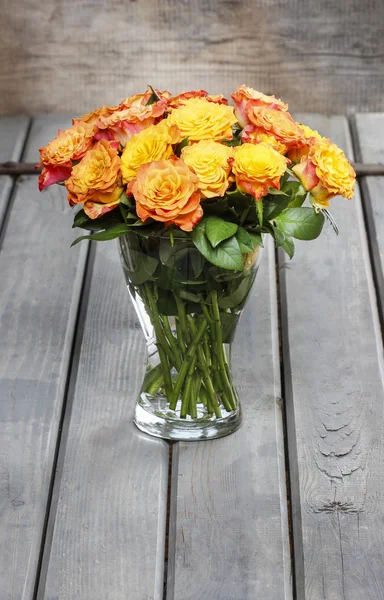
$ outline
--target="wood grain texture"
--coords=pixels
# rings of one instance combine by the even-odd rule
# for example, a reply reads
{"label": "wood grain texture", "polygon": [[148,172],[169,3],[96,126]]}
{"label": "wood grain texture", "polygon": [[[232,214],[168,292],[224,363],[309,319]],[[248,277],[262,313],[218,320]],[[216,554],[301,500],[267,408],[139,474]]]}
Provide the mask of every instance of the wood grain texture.
{"label": "wood grain texture", "polygon": [[[364,201],[364,207],[369,233],[369,241],[374,267],[376,283],[382,318],[384,314],[384,208],[383,204],[384,192],[384,176],[379,177],[365,177],[360,180]],[[374,113],[370,114],[357,114],[352,122],[356,152],[359,160],[375,163],[384,163],[384,114]]]}
{"label": "wood grain texture", "polygon": [[173,464],[170,548],[170,564],[167,600],[253,600],[258,597],[267,600],[287,600],[291,598],[290,569],[280,383],[274,253],[273,243],[269,240],[256,283],[239,327],[234,349],[233,366],[244,413],[243,423],[239,431],[225,438],[203,443],[178,443]]}
{"label": "wood grain texture", "polygon": [[[23,116],[15,117],[0,117],[0,162],[20,160],[22,153],[30,121],[29,117]],[[9,201],[12,188],[12,178],[5,176],[0,176],[0,231],[2,226],[3,221]]]}
{"label": "wood grain texture", "polygon": [[51,525],[54,529],[51,547],[47,544],[43,571],[47,573],[41,583],[38,598],[49,600],[163,600],[163,586],[166,512],[169,446],[165,441],[142,434],[132,423],[133,410],[144,374],[145,358],[144,339],[124,282],[116,243],[98,245],[87,306],[81,349],[74,356],[74,369],[78,373],[72,384],[70,421],[65,424],[65,444],[62,449],[53,504],[57,506],[50,516]]}
{"label": "wood grain texture", "polygon": [[[51,189],[41,196],[37,189],[37,178],[33,176],[19,179],[0,254],[0,304],[1,308],[0,335],[2,349],[0,361],[0,575],[2,600],[32,600],[45,517],[59,422],[61,413],[76,317],[84,271],[87,247],[76,248],[70,252],[69,247],[74,236],[70,227],[71,215],[62,188]],[[34,156],[32,149],[41,143],[41,136],[32,128],[27,153],[28,158]]]}
{"label": "wood grain texture", "polygon": [[286,2],[282,0],[144,0],[124,2],[117,0],[45,0],[16,0],[2,3],[0,84],[4,98],[1,108],[2,113],[66,111],[82,113],[104,103],[112,105],[150,84],[176,92],[207,87],[211,92],[228,94],[243,83],[284,98],[297,110],[311,109],[325,113],[343,113],[347,111],[384,110],[384,87],[382,65],[384,54],[383,24],[384,6],[382,0],[344,0],[336,4],[327,0]]}
{"label": "wood grain texture", "polygon": [[[384,446],[383,392],[383,366],[382,343],[359,190],[351,202],[338,198],[331,200],[331,211],[341,230],[338,238],[329,226],[319,239],[309,244],[297,242],[297,254],[291,262],[281,256],[280,278],[282,293],[283,341],[292,497],[295,562],[298,600],[378,600],[384,597],[384,534],[382,525],[384,516],[383,450]],[[347,121],[340,117],[328,118],[312,115],[295,115],[300,119],[337,143],[352,157],[352,148]]]}

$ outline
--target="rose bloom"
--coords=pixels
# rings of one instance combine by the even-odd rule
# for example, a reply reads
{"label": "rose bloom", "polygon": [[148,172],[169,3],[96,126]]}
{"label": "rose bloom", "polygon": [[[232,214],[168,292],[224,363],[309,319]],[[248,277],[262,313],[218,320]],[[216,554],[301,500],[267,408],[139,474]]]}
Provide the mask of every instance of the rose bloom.
{"label": "rose bloom", "polygon": [[182,138],[189,137],[189,141],[196,141],[210,139],[218,141],[232,138],[232,125],[237,122],[233,112],[233,107],[228,106],[211,102],[204,98],[193,98],[186,101],[184,105],[179,108],[173,109],[169,115],[167,121],[178,126]]}
{"label": "rose bloom", "polygon": [[175,224],[185,231],[191,231],[201,218],[203,213],[200,203],[200,194],[198,190],[198,178],[183,160],[174,156],[170,159],[152,162],[141,166],[135,178],[129,183],[127,191],[135,197],[137,214],[141,220],[145,221],[149,218],[162,222],[166,225]]}
{"label": "rose bloom", "polygon": [[169,108],[178,108],[181,106],[185,105],[187,101],[193,98],[205,98],[207,101],[222,104],[229,105],[227,100],[222,94],[214,96],[210,95],[204,90],[196,90],[182,93],[176,96],[169,99],[168,104]]}
{"label": "rose bloom", "polygon": [[248,126],[244,128],[241,138],[244,143],[251,143],[256,144],[262,142],[268,143],[270,145],[278,152],[281,154],[285,154],[287,151],[287,146],[278,140],[272,135],[270,135],[259,129],[252,126]]}
{"label": "rose bloom", "polygon": [[40,164],[53,167],[62,166],[71,166],[71,161],[81,159],[89,148],[93,140],[94,130],[93,126],[84,122],[78,122],[69,128],[64,130],[59,130],[58,134],[55,139],[39,150],[40,154]]}
{"label": "rose bloom", "polygon": [[257,200],[268,193],[269,187],[280,188],[280,178],[285,172],[289,160],[273,149],[271,145],[262,142],[258,144],[252,144],[246,143],[236,147],[234,150],[234,157],[232,160],[232,169],[236,179],[237,187],[244,192],[251,194]]}
{"label": "rose bloom", "polygon": [[320,140],[325,139],[320,135],[318,131],[314,130],[307,126],[301,123],[297,123],[304,133],[304,137],[306,141],[306,145],[300,148],[291,148],[287,154],[288,158],[295,163],[300,162],[301,158],[308,155],[310,148],[312,144],[312,140],[316,139]]}
{"label": "rose bloom", "polygon": [[177,127],[170,125],[168,118],[157,125],[151,126],[134,135],[127,143],[123,152],[121,159],[121,170],[124,183],[127,183],[135,177],[140,166],[149,162],[167,159],[173,154],[173,150],[172,145],[178,143],[181,139],[180,133]]}
{"label": "rose bloom", "polygon": [[67,180],[65,184],[68,191],[68,200],[71,205],[85,202],[90,200],[99,201],[105,204],[116,203],[116,188],[121,187],[120,178],[120,158],[115,148],[107,140],[100,140],[86,154],[80,162],[73,167],[71,177]]}
{"label": "rose bloom", "polygon": [[212,140],[203,140],[199,142],[183,148],[181,155],[186,164],[192,168],[198,177],[198,187],[201,193],[204,198],[210,198],[224,195],[233,179],[230,175],[231,168],[228,161],[233,154],[233,149],[227,146]]}
{"label": "rose bloom", "polygon": [[271,135],[289,148],[294,147],[300,147],[306,145],[304,133],[300,126],[296,123],[288,112],[269,108],[265,107],[251,107],[247,112],[249,118],[252,124],[259,130]]}
{"label": "rose bloom", "polygon": [[[121,110],[129,108],[133,106],[146,106],[152,95],[152,90],[148,89],[145,93],[141,94],[132,95],[121,102],[118,108]],[[161,92],[156,88],[155,91],[161,102],[166,104],[168,100],[171,96],[170,92],[166,91]]]}
{"label": "rose bloom", "polygon": [[310,192],[313,199],[312,204],[318,208],[327,208],[329,205],[329,200],[336,195],[340,195],[348,199],[352,199],[354,192],[354,187],[356,176],[355,172],[346,157],[343,151],[337,146],[325,138],[319,139],[313,138],[312,144],[309,151],[308,155],[303,157],[300,162],[292,168],[295,174],[301,182],[304,188]]}
{"label": "rose bloom", "polygon": [[242,85],[237,89],[235,93],[231,95],[235,105],[235,114],[240,125],[243,128],[250,123],[247,112],[252,106],[255,107],[266,106],[273,109],[285,111],[288,110],[288,105],[281,100],[274,97],[276,96],[269,96],[255,90],[244,85]]}

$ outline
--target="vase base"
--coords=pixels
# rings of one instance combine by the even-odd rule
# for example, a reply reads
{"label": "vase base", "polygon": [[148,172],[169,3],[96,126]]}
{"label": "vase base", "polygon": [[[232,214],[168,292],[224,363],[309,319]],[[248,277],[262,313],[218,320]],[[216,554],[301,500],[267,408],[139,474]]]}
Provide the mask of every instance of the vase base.
{"label": "vase base", "polygon": [[237,430],[241,423],[241,411],[240,406],[235,410],[228,412],[222,409],[222,416],[209,415],[203,405],[198,405],[198,418],[180,418],[179,414],[181,405],[179,400],[175,411],[169,409],[167,402],[158,397],[142,393],[136,405],[134,418],[134,422],[140,430],[152,436],[177,441],[200,441],[218,438],[228,435]]}

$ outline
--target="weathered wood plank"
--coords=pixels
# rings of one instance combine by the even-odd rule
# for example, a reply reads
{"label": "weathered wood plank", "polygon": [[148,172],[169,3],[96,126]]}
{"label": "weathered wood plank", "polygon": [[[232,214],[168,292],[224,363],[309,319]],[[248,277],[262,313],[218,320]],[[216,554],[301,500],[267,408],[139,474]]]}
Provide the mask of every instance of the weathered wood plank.
{"label": "weathered wood plank", "polygon": [[[75,323],[85,264],[87,248],[76,248],[70,252],[69,246],[74,236],[70,227],[71,215],[62,188],[49,189],[42,197],[37,189],[37,178],[33,176],[20,179],[16,186],[15,195],[0,254],[0,305],[2,309],[0,325],[1,353],[0,362],[0,564],[1,598],[5,600],[32,600],[42,538],[57,435],[63,401]],[[26,154],[27,160],[35,160],[36,154],[32,149],[41,144],[44,131],[39,133],[32,127]]]}
{"label": "weathered wood plank", "polygon": [[[283,348],[292,498],[297,599],[376,600],[384,597],[384,534],[382,524],[384,516],[383,450],[384,446],[382,343],[359,189],[352,202],[337,198],[332,200],[331,210],[341,230],[338,238],[329,226],[319,239],[308,244],[297,243],[297,254],[291,262],[281,255],[280,279],[282,292]],[[300,119],[336,142],[352,157],[352,149],[347,121],[341,117],[328,118],[312,115],[299,115]]]}
{"label": "weathered wood plank", "polygon": [[384,49],[382,31],[384,4],[381,0],[344,0],[336,4],[328,0],[300,1],[292,5],[284,0],[235,0],[142,0],[135,2],[77,0],[75,11],[71,0],[29,0],[17,11],[11,2],[3,4],[0,43],[2,62],[0,84],[4,97],[1,107],[2,112],[25,111],[29,113],[59,111],[86,112],[103,103],[112,105],[150,84],[176,92],[191,89],[208,88],[211,92],[228,94],[238,85],[245,83],[263,91],[281,96],[297,110],[311,109],[329,114],[357,110],[384,110],[382,67]]}
{"label": "weathered wood plank", "polygon": [[[372,252],[378,296],[382,315],[384,315],[384,209],[383,205],[384,191],[384,177],[365,177],[360,180],[364,201],[364,209],[369,231],[369,241]],[[354,117],[353,124],[354,141],[358,158],[364,162],[384,163],[384,148],[383,144],[384,134],[384,114],[374,113],[372,114],[359,114]]]}
{"label": "weathered wood plank", "polygon": [[163,586],[166,512],[169,446],[165,441],[149,437],[137,430],[132,421],[133,410],[144,374],[145,343],[126,289],[116,244],[98,244],[86,316],[81,347],[74,357],[76,380],[72,382],[71,413],[66,436],[65,455],[63,450],[53,505],[58,504],[50,516],[50,526],[54,527],[52,545],[46,548],[44,571],[40,589],[40,598],[67,600],[150,600],[163,600]]}
{"label": "weathered wood plank", "polygon": [[175,447],[172,482],[171,530],[169,555],[168,600],[196,600],[252,600],[259,597],[265,600],[280,600],[292,598],[291,591],[283,435],[279,364],[274,250],[272,243],[268,243],[255,286],[240,325],[233,356],[234,368],[244,414],[244,422],[239,431],[225,438],[203,443],[179,443]]}
{"label": "weathered wood plank", "polygon": [[[23,116],[15,117],[0,117],[0,162],[20,160],[22,153],[30,121],[29,117]],[[5,176],[0,176],[0,229],[1,229],[12,188],[12,178]]]}

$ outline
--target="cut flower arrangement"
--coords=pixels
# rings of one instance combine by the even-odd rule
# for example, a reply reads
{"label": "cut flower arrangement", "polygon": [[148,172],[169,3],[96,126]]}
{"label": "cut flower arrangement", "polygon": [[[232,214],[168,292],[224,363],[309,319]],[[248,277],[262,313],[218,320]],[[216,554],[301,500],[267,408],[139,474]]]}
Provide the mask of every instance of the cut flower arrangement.
{"label": "cut flower arrangement", "polygon": [[79,118],[40,151],[40,191],[55,183],[66,186],[70,206],[83,205],[75,216],[73,226],[91,232],[76,239],[108,240],[119,238],[120,253],[128,287],[146,337],[148,352],[147,370],[136,407],[135,423],[150,434],[172,439],[205,439],[224,435],[236,429],[241,421],[239,399],[232,379],[229,348],[241,313],[255,279],[264,238],[268,233],[292,259],[295,240],[312,240],[320,235],[326,218],[338,230],[328,210],[331,198],[339,195],[352,199],[356,174],[341,149],[315,131],[293,119],[286,103],[242,85],[232,94],[233,106],[221,95],[213,96],[202,90],[186,92],[176,96],[151,88],[145,93],[129,97],[117,106],[105,106]]}

